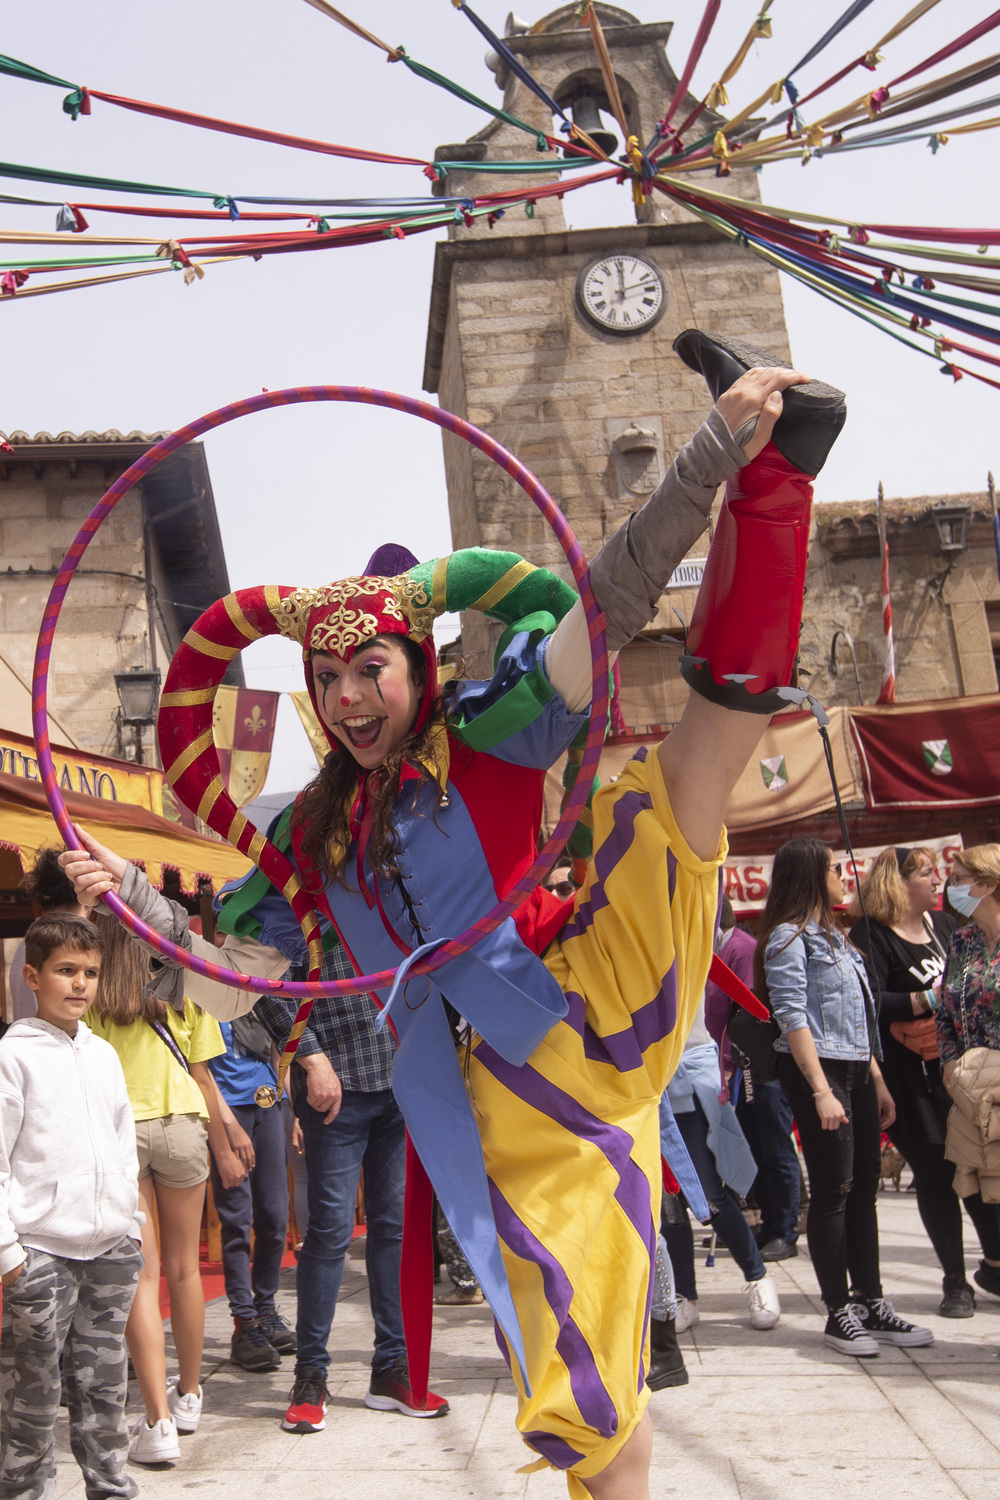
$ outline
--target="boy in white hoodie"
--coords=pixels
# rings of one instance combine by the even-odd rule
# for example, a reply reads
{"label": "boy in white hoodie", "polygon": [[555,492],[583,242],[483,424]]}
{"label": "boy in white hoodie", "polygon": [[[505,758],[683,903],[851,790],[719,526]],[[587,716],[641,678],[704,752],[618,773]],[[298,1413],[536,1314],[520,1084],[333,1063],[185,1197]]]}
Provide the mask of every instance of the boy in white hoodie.
{"label": "boy in white hoodie", "polygon": [[51,1500],[55,1487],[54,1428],[60,1405],[60,1353],[68,1400],[71,1446],[84,1475],[88,1500],[135,1496],[138,1487],[124,1468],[129,1440],[124,1414],[127,1373],[124,1331],[142,1262],[134,1122],[120,1063],[111,1045],[92,1034],[81,1019],[96,995],[103,943],[99,930],[80,917],[54,912],[33,923],[25,937],[24,979],[37,998],[37,1017],[14,1022],[0,1044],[0,1274],[4,1288],[0,1356],[0,1500]]}

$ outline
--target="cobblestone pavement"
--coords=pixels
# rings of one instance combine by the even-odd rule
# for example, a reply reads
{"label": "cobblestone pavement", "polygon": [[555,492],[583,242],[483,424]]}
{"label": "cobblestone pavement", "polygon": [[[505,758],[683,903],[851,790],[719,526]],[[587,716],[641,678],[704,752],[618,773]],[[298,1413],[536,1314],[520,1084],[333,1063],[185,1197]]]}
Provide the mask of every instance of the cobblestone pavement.
{"label": "cobblestone pavement", "polygon": [[[747,1324],[741,1275],[724,1254],[710,1270],[698,1264],[701,1323],[682,1339],[691,1385],[652,1396],[655,1435],[652,1495],[729,1500],[809,1500],[833,1492],[839,1500],[995,1500],[1000,1494],[1000,1301],[981,1293],[975,1319],[954,1322],[936,1317],[941,1279],[919,1221],[912,1193],[888,1191],[880,1199],[884,1287],[904,1317],[933,1327],[937,1342],[926,1350],[885,1349],[876,1360],[855,1361],[823,1347],[815,1281],[806,1253],[773,1268],[784,1304],[782,1320],[772,1332],[754,1333]],[[290,1436],[278,1427],[291,1382],[291,1360],[274,1374],[248,1374],[227,1363],[230,1324],[224,1299],[209,1304],[204,1378],[205,1414],[197,1434],[181,1438],[182,1460],[156,1470],[131,1466],[144,1495],[161,1500],[250,1500],[277,1491],[299,1500],[553,1500],[566,1494],[565,1480],[551,1471],[528,1475],[516,1471],[533,1458],[513,1432],[515,1398],[484,1307],[436,1309],[431,1384],[453,1404],[449,1418],[427,1422],[365,1409],[371,1333],[361,1240],[352,1249],[332,1338],[331,1401],[323,1434]],[[68,1448],[64,1414],[59,1426],[59,1478],[54,1500],[83,1500],[83,1481]],[[279,1305],[294,1320],[294,1273],[288,1271]],[[974,1232],[966,1225],[967,1261],[972,1273]],[[129,1416],[139,1416],[137,1388],[133,1385]]]}

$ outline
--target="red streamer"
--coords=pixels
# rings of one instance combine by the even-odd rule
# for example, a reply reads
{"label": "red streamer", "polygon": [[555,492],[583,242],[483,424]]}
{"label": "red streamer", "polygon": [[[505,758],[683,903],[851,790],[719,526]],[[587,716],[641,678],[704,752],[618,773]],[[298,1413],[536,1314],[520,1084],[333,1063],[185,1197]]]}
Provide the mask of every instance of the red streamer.
{"label": "red streamer", "polygon": [[937,63],[945,60],[1000,25],[1000,10],[997,10],[977,25],[927,59],[891,81],[887,87],[891,88],[917,75]]}
{"label": "red streamer", "polygon": [[709,0],[697,32],[688,58],[660,128],[665,131],[685,94],[693,72],[711,32],[721,4],[721,0]]}
{"label": "red streamer", "polygon": [[422,159],[367,151],[263,129],[111,94],[98,90],[84,90],[85,100],[80,113],[88,113],[86,95],[139,113],[229,134],[309,151],[357,160],[424,167],[431,164]]}

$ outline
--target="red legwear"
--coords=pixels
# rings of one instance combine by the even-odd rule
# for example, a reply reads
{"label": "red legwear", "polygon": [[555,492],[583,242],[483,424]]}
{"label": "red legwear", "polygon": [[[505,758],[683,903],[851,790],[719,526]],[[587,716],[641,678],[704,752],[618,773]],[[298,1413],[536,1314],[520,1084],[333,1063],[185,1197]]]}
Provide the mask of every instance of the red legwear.
{"label": "red legwear", "polygon": [[770,442],[759,455],[726,482],[726,495],[710,550],[687,637],[681,672],[691,688],[702,696],[731,709],[770,715],[786,705],[773,689],[791,684],[801,622],[812,497],[812,477],[794,468]]}

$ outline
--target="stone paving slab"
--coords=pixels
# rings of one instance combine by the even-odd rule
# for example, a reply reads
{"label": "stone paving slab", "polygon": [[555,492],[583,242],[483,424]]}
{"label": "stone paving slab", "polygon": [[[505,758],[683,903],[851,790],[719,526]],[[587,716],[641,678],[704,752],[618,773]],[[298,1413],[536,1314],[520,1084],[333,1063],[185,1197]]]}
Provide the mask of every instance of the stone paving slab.
{"label": "stone paving slab", "polygon": [[[725,1253],[709,1269],[698,1259],[701,1322],[681,1339],[692,1383],[653,1396],[653,1500],[811,1500],[835,1490],[837,1500],[996,1500],[1000,1493],[1000,1301],[981,1294],[976,1318],[954,1322],[937,1317],[941,1276],[920,1225],[912,1193],[883,1193],[879,1208],[886,1289],[902,1315],[932,1328],[938,1342],[927,1349],[884,1348],[878,1359],[859,1361],[826,1348],[821,1341],[823,1318],[808,1255],[772,1267],[784,1303],[780,1325],[764,1334],[748,1328],[742,1278]],[[485,1308],[435,1309],[432,1384],[453,1406],[449,1418],[417,1421],[364,1408],[373,1338],[361,1241],[349,1257],[331,1343],[331,1399],[324,1433],[299,1436],[283,1433],[279,1424],[291,1384],[292,1359],[275,1373],[252,1375],[228,1363],[230,1324],[224,1299],[208,1305],[204,1374],[205,1413],[198,1433],[181,1438],[182,1461],[155,1470],[131,1466],[144,1495],[162,1500],[255,1500],[266,1491],[283,1490],[302,1500],[563,1500],[566,1481],[553,1471],[518,1473],[533,1457],[514,1432],[515,1396]],[[85,1500],[82,1480],[70,1453],[64,1416],[57,1431],[58,1479],[53,1500]],[[286,1271],[278,1305],[294,1319],[294,1274]],[[975,1265],[971,1226],[965,1225],[969,1268]],[[137,1388],[133,1386],[130,1419],[140,1415]]]}

